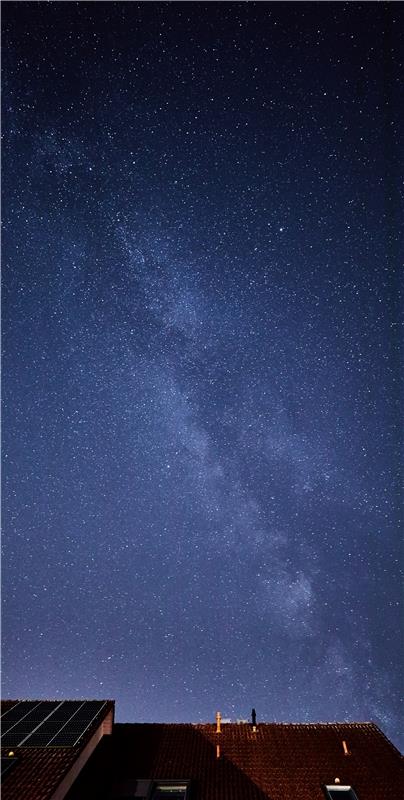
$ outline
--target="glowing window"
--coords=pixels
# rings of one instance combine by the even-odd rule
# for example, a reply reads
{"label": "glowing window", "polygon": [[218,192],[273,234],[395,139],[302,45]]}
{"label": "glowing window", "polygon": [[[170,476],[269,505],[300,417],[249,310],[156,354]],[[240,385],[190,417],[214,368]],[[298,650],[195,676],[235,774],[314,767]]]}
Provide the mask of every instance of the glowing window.
{"label": "glowing window", "polygon": [[159,782],[154,785],[152,795],[152,800],[162,800],[165,798],[172,800],[186,800],[187,796],[187,784],[182,782],[171,782],[165,781],[163,782]]}

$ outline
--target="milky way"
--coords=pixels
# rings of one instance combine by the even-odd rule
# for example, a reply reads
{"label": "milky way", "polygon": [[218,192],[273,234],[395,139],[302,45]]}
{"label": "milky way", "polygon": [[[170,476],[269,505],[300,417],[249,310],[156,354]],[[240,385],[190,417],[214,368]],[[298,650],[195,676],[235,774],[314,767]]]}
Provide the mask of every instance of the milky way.
{"label": "milky way", "polygon": [[399,446],[398,230],[401,221],[396,176],[400,102],[394,97],[401,72],[397,39],[403,24],[402,4],[316,3],[5,3],[3,9],[3,693],[9,697],[115,697],[118,720],[207,721],[220,709],[224,717],[246,718],[255,705],[259,719],[280,721],[373,720],[399,744],[400,621]]}

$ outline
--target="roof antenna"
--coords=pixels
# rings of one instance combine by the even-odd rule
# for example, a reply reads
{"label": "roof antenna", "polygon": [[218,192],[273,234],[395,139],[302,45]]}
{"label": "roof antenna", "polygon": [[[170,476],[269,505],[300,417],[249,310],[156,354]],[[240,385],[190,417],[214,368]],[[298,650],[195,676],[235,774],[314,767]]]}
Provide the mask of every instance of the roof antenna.
{"label": "roof antenna", "polygon": [[255,708],[252,708],[252,714],[251,712],[252,722],[252,728],[255,733],[256,729],[256,712]]}

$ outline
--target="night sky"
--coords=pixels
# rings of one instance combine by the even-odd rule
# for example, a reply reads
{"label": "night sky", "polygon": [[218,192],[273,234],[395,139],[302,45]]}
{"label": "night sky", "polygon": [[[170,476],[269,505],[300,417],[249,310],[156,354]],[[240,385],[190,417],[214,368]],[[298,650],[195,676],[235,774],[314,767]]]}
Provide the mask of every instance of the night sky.
{"label": "night sky", "polygon": [[399,207],[400,37],[404,5],[393,3],[10,3],[3,4],[3,691],[4,697],[115,698],[119,721],[213,721],[216,710],[233,720],[247,718],[255,705],[258,721],[374,720],[399,745],[401,649],[399,495],[400,443],[398,255],[401,218]]}

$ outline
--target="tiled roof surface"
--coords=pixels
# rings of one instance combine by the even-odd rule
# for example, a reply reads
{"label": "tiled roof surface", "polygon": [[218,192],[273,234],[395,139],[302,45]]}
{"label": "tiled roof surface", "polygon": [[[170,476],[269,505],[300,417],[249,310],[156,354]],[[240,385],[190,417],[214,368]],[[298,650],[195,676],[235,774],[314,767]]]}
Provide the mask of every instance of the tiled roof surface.
{"label": "tiled roof surface", "polygon": [[[401,755],[374,724],[369,723],[298,725],[284,724],[260,724],[255,734],[250,725],[224,724],[220,734],[216,734],[214,725],[158,724],[120,724],[115,726],[114,735],[101,743],[68,796],[68,800],[108,798],[116,780],[140,778],[163,779],[191,779],[191,800],[324,800],[323,785],[334,783],[335,778],[355,788],[359,800],[396,800],[402,795]],[[342,740],[347,743],[351,755],[344,755]],[[220,758],[217,758],[217,745],[220,745]]]}
{"label": "tiled roof surface", "polygon": [[[52,795],[79,756],[106,715],[113,709],[114,705],[112,701],[107,701],[107,704],[101,715],[97,716],[85,734],[79,745],[75,747],[14,747],[13,752],[19,761],[10,770],[9,774],[5,775],[1,793],[2,800],[48,800]],[[3,700],[1,704],[1,713],[3,714],[19,701],[13,700]],[[1,747],[1,758],[6,757],[11,748]]]}
{"label": "tiled roof surface", "polygon": [[[81,748],[18,748],[14,751],[20,760],[5,778],[2,787],[2,800],[48,800],[65,775],[74,763]],[[2,748],[1,753],[2,758],[7,753],[7,749]]]}

